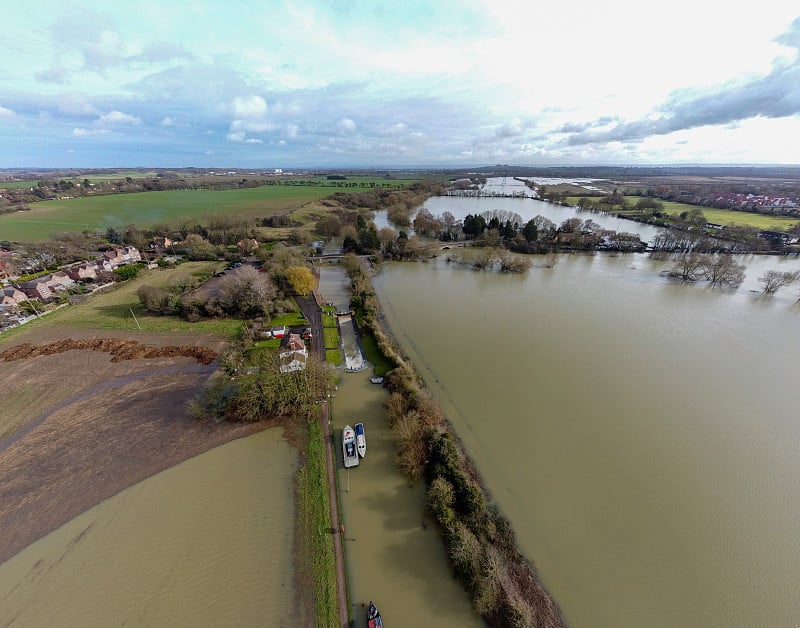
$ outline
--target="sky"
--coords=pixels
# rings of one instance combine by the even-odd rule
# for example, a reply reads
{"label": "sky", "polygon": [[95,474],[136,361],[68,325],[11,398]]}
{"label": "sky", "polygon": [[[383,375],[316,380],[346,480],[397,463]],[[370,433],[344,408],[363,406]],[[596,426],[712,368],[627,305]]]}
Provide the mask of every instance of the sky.
{"label": "sky", "polygon": [[4,3],[0,42],[0,167],[248,167],[253,168],[458,167],[494,165],[800,164],[800,3],[780,0],[741,4],[711,0],[643,4],[629,0],[563,0],[547,3],[513,0],[384,0],[378,1],[172,0],[29,0]]}

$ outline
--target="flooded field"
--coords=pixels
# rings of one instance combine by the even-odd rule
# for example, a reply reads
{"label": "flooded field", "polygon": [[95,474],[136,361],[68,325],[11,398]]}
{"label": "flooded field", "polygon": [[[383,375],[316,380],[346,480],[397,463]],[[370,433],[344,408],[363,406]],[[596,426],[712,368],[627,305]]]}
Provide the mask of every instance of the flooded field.
{"label": "flooded field", "polygon": [[796,286],[771,298],[758,295],[758,277],[768,269],[792,270],[800,265],[797,259],[761,257],[743,259],[748,277],[737,292],[671,282],[661,273],[668,264],[643,255],[561,256],[552,270],[535,265],[522,277],[466,270],[443,262],[388,264],[374,282],[391,329],[438,397],[500,506],[512,522],[522,549],[534,562],[571,628],[794,627],[800,620],[797,591],[800,575],[800,473],[797,466],[800,425],[794,396],[800,325]]}
{"label": "flooded field", "polygon": [[293,584],[292,526],[293,522],[292,479],[298,463],[295,451],[287,446],[280,430],[272,429],[220,446],[136,484],[77,517],[0,565],[0,626],[50,626],[83,628],[115,626],[292,626]]}

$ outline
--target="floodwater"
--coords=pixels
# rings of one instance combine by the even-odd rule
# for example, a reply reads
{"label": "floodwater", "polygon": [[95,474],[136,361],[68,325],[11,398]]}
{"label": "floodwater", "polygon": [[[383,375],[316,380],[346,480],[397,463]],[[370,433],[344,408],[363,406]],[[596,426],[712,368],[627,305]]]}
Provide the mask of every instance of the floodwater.
{"label": "floodwater", "polygon": [[[332,429],[335,435],[343,523],[345,527],[344,544],[353,615],[357,627],[366,627],[366,605],[371,600],[375,602],[387,626],[423,626],[427,627],[482,626],[480,618],[472,612],[470,598],[452,574],[442,541],[435,527],[423,527],[422,504],[424,482],[411,486],[396,468],[394,443],[383,403],[387,393],[382,386],[369,383],[372,369],[357,373],[344,373],[332,406]],[[347,424],[352,426],[358,422],[364,423],[367,443],[366,456],[357,467],[345,471],[341,463],[341,430]],[[324,266],[321,277],[321,291],[326,300],[349,305],[349,297],[344,289],[346,278],[336,267]]]}
{"label": "floodwater", "polygon": [[296,453],[283,441],[282,430],[272,429],[220,446],[134,485],[79,516],[0,565],[0,626],[49,626],[85,628],[128,625],[141,626],[293,626],[293,477],[298,463]]}
{"label": "floodwater", "polygon": [[472,271],[441,262],[388,264],[374,282],[392,331],[441,400],[494,497],[514,525],[522,550],[534,563],[572,628],[793,627],[800,623],[800,426],[797,407],[797,358],[800,345],[800,314],[796,285],[768,299],[752,292],[764,270],[798,268],[797,259],[764,257],[743,259],[748,268],[745,284],[734,292],[673,283],[662,275],[665,263],[633,255],[562,256],[552,270],[537,264],[524,276]]}
{"label": "floodwater", "polygon": [[[435,216],[440,216],[446,211],[451,213],[456,220],[463,220],[468,214],[477,215],[487,211],[498,210],[517,213],[525,222],[540,215],[559,225],[569,218],[577,217],[583,220],[591,220],[605,229],[636,234],[645,242],[651,241],[661,229],[653,226],[604,213],[578,209],[573,207],[558,205],[532,198],[474,197],[436,196],[426,200],[422,207],[426,208]],[[485,186],[488,191],[511,194],[527,188],[521,183],[512,179],[490,178]],[[374,221],[377,228],[388,227],[399,229],[387,220],[387,211],[376,211]],[[414,229],[406,228],[408,234],[412,233]]]}

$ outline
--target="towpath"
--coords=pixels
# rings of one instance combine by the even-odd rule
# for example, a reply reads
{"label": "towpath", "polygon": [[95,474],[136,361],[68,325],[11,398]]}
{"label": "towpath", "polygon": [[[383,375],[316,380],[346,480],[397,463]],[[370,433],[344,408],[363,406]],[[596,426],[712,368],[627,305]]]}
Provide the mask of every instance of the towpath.
{"label": "towpath", "polygon": [[[336,465],[336,458],[333,446],[334,440],[330,424],[330,410],[329,405],[326,400],[322,405],[321,419],[326,449],[326,464],[332,525],[334,530],[333,539],[334,546],[335,566],[337,577],[337,591],[339,603],[339,623],[342,628],[349,628],[349,609],[347,599],[345,566],[344,562],[342,524],[339,513],[337,487],[335,475]],[[313,335],[312,348],[323,361],[325,357],[324,339],[321,312],[317,295],[313,294],[309,297],[294,296],[298,305],[311,326]]]}

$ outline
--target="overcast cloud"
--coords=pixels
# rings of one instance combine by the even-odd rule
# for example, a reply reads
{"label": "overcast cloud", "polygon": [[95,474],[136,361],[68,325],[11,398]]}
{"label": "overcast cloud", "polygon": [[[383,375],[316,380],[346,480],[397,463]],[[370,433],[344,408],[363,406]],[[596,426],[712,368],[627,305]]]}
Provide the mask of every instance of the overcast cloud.
{"label": "overcast cloud", "polygon": [[229,0],[221,12],[217,1],[197,0],[186,6],[145,0],[136,3],[40,0],[4,7],[4,53],[0,61],[0,166],[231,166],[260,167],[476,165],[490,163],[535,164],[686,163],[800,163],[800,149],[786,138],[800,137],[800,9],[787,2],[771,2],[755,11],[732,10],[728,4],[679,1],[652,8],[643,24],[640,4],[627,0],[535,6],[510,0],[455,0],[439,2],[292,2]]}

